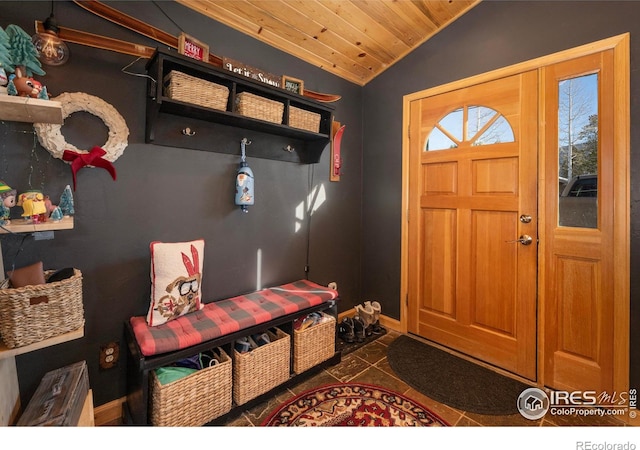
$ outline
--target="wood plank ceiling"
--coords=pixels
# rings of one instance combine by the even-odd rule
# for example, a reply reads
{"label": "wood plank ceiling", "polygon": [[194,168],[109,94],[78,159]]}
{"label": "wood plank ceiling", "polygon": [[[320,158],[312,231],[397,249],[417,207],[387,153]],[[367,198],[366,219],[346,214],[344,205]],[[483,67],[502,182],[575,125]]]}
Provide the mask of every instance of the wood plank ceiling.
{"label": "wood plank ceiling", "polygon": [[242,0],[176,0],[181,4],[200,13],[336,75],[359,85],[364,85],[479,3],[479,0]]}

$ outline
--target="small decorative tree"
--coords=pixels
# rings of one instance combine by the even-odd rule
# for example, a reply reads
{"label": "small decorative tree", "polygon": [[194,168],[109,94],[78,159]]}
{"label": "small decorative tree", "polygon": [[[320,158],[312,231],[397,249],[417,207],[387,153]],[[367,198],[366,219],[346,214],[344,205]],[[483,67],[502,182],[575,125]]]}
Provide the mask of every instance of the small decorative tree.
{"label": "small decorative tree", "polygon": [[48,94],[47,87],[45,86],[43,86],[37,97],[39,99],[45,100],[49,100],[49,96]]}
{"label": "small decorative tree", "polygon": [[64,190],[61,196],[60,201],[58,206],[61,209],[64,216],[70,216],[74,215],[74,204],[73,195],[71,190],[70,185],[67,185]]}
{"label": "small decorative tree", "polygon": [[14,71],[14,68],[10,51],[10,46],[9,37],[7,33],[0,26],[0,93],[7,93],[7,89],[3,87],[7,85],[9,80],[8,78],[8,74]]}
{"label": "small decorative tree", "polygon": [[14,72],[14,67],[12,57],[10,51],[10,40],[9,36],[4,29],[0,26],[0,69],[4,69],[8,73]]}
{"label": "small decorative tree", "polygon": [[29,36],[23,29],[16,25],[11,24],[6,27],[6,33],[9,37],[9,50],[14,67],[21,66],[25,75],[32,78],[34,74],[41,75],[47,74],[42,68],[41,64],[38,58],[38,53]]}

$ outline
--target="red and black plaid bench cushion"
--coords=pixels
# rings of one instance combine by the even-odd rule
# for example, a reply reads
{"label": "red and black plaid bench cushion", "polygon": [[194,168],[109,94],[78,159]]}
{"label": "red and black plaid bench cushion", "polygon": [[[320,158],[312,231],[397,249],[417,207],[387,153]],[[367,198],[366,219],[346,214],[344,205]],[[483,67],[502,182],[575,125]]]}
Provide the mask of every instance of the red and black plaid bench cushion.
{"label": "red and black plaid bench cushion", "polygon": [[336,291],[306,280],[300,280],[295,282],[257,291],[252,293],[205,304],[202,310],[187,314],[159,326],[149,327],[144,316],[137,316],[130,319],[134,334],[144,357],[185,348],[256,325],[335,299],[339,295]]}

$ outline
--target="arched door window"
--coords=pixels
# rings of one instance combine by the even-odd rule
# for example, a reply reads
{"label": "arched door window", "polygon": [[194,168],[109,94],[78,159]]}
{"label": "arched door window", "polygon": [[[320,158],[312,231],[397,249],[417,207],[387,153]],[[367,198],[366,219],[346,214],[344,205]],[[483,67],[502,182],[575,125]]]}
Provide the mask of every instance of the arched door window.
{"label": "arched door window", "polygon": [[424,151],[452,149],[463,147],[495,144],[509,142],[514,142],[514,133],[509,123],[505,117],[494,109],[483,106],[465,106],[449,113],[445,116],[434,126],[425,143]]}

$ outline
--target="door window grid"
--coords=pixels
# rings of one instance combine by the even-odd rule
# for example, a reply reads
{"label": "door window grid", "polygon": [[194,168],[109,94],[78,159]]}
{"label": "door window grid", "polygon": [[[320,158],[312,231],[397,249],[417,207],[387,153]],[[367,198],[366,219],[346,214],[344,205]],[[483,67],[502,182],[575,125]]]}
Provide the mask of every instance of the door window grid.
{"label": "door window grid", "polygon": [[484,106],[477,106],[473,105],[455,109],[442,118],[434,127],[425,142],[424,151],[430,151],[450,149],[455,149],[461,146],[473,146],[488,145],[509,142],[514,142],[514,134],[512,128],[507,120],[503,115],[491,108]]}

